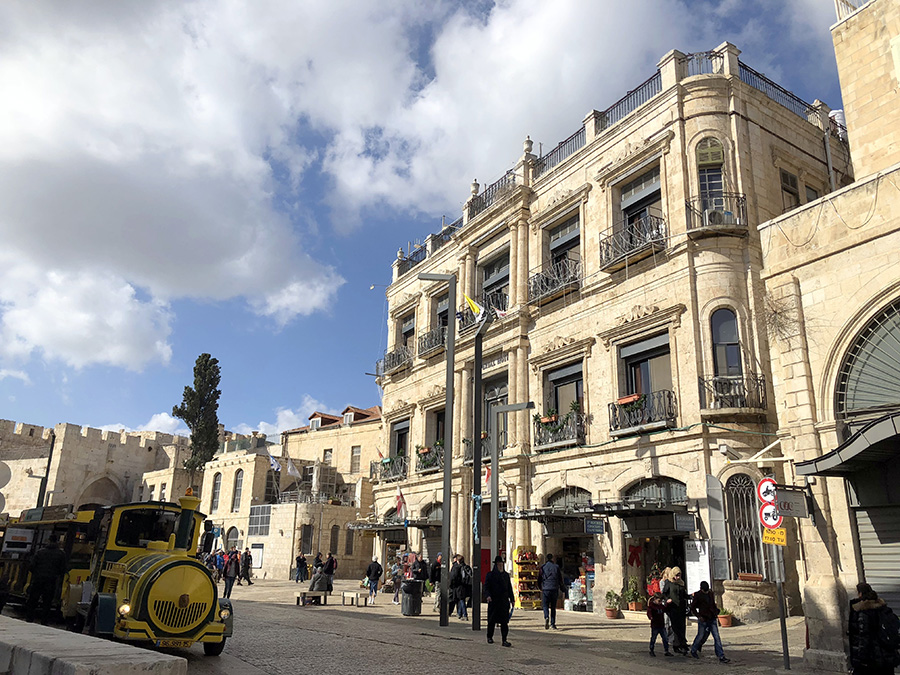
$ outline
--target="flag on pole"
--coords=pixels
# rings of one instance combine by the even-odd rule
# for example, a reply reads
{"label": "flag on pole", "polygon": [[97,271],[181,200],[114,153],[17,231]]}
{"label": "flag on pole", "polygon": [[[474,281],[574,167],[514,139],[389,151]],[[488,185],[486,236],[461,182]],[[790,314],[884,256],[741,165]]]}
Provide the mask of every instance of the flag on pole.
{"label": "flag on pole", "polygon": [[468,305],[472,311],[476,320],[481,320],[485,318],[485,308],[465,294],[463,294],[465,300]]}
{"label": "flag on pole", "polygon": [[270,464],[271,470],[278,472],[281,470],[281,466],[271,455],[267,453]]}
{"label": "flag on pole", "polygon": [[401,517],[401,511],[406,509],[406,504],[405,499],[398,485],[397,491],[396,502],[396,512],[398,517]]}
{"label": "flag on pole", "polygon": [[491,472],[491,468],[487,466],[485,477],[485,484],[488,485],[490,484]]}
{"label": "flag on pole", "polygon": [[287,470],[288,474],[297,478],[303,478],[300,472],[294,464],[290,458],[288,458],[287,466]]}

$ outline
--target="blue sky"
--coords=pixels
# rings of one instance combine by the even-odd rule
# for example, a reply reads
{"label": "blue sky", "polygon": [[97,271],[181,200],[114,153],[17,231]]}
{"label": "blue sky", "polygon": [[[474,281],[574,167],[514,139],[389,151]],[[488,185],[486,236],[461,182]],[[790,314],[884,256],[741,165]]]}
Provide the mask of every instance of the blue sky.
{"label": "blue sky", "polygon": [[742,49],[742,60],[802,97],[841,107],[829,29],[834,20],[832,0],[634,1],[375,2],[330,0],[326,2],[110,2],[89,3],[12,2],[0,4],[0,238],[0,417],[47,426],[63,422],[111,428],[177,430],[183,426],[169,416],[203,351],[219,359],[222,371],[220,419],[230,430],[275,432],[304,424],[311,411],[380,404],[380,393],[370,374],[386,343],[384,290],[397,249],[440,229],[441,216],[458,217],[473,177],[487,185],[516,161],[526,134],[548,149],[574,132],[590,109],[604,109],[653,73],[658,59],[669,50],[705,51],[728,39]]}

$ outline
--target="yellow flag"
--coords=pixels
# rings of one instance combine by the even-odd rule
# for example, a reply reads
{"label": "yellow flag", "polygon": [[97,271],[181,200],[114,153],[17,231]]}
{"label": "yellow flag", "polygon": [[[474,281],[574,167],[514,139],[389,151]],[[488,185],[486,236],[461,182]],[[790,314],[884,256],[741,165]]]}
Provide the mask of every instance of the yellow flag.
{"label": "yellow flag", "polygon": [[469,297],[465,294],[463,294],[466,301],[468,305],[471,309],[476,319],[480,319],[484,311],[484,307]]}

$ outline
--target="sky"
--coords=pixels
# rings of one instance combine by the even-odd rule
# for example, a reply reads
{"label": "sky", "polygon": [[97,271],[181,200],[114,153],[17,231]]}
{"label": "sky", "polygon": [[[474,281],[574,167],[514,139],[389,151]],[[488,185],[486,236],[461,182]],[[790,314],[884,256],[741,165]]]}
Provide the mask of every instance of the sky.
{"label": "sky", "polygon": [[222,367],[219,419],[230,431],[267,433],[305,425],[311,412],[380,405],[382,396],[371,374],[387,343],[385,290],[397,251],[460,216],[472,179],[489,185],[519,159],[526,134],[547,151],[574,132],[590,109],[603,110],[653,74],[660,58],[670,50],[707,51],[728,40],[742,49],[741,60],[805,99],[840,107],[840,94],[829,28],[835,21],[833,0],[553,0],[450,1],[382,0],[163,1],[117,0],[70,3],[12,0],[0,4],[0,391],[0,418],[45,426],[63,422],[103,428],[188,433],[182,421],[171,417],[200,353],[211,353]]}

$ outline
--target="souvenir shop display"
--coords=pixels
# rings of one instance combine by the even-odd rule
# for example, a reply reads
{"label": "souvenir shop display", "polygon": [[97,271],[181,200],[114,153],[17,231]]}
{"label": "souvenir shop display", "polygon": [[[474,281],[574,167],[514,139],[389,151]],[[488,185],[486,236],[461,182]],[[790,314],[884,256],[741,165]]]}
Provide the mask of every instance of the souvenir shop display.
{"label": "souvenir shop display", "polygon": [[515,597],[515,607],[522,609],[541,609],[541,592],[538,582],[540,567],[535,547],[531,546],[523,546],[515,549],[513,553],[514,566],[512,572],[512,581]]}

